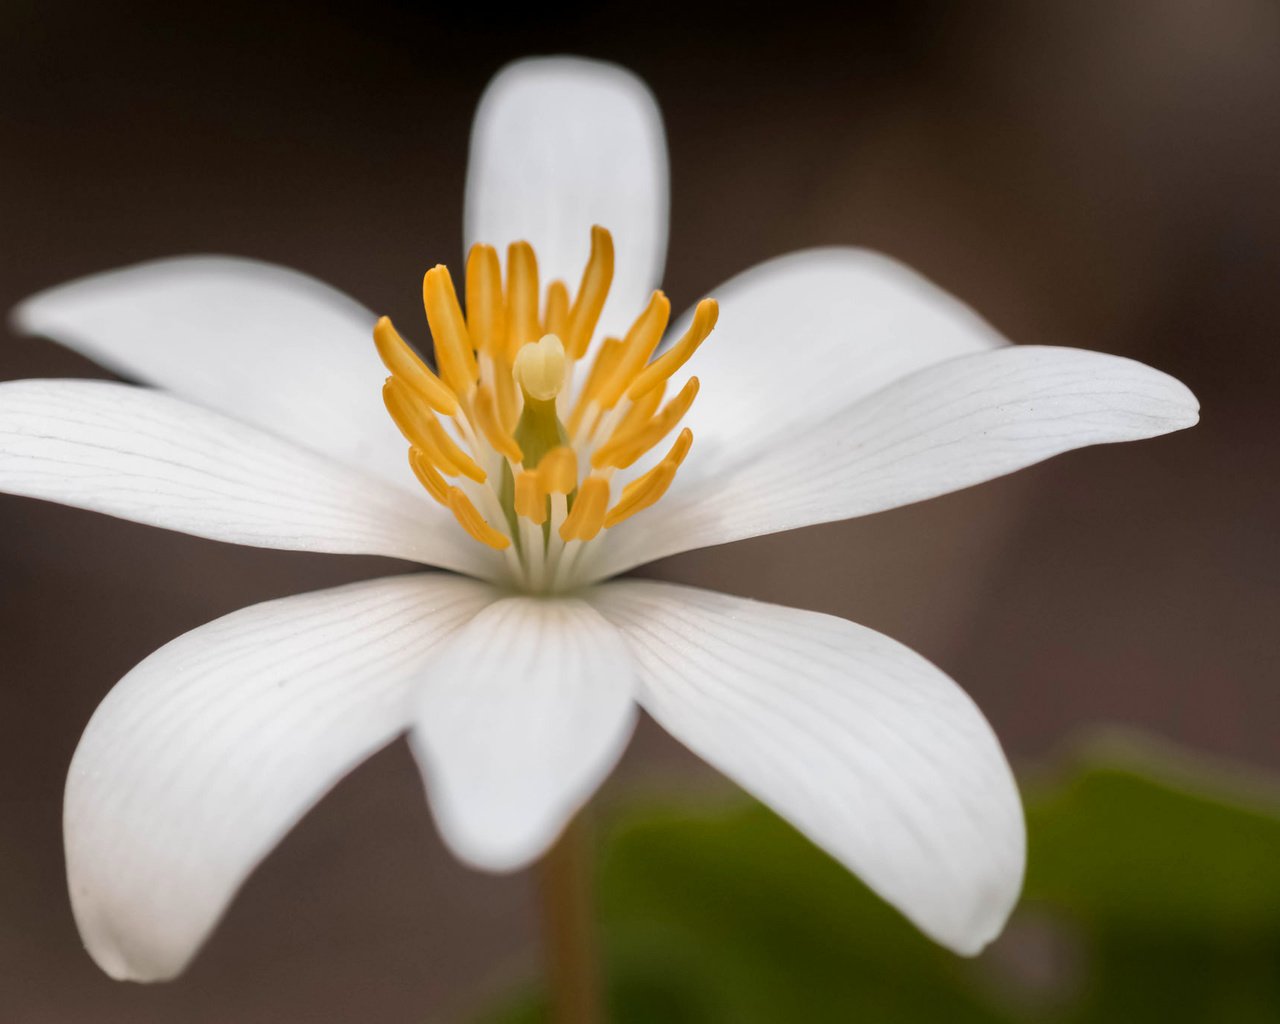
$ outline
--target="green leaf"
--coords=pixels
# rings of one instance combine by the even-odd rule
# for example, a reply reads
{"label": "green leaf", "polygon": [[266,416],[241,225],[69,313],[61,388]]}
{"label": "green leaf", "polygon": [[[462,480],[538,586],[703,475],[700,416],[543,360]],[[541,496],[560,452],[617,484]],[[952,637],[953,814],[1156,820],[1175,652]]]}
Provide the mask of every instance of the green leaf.
{"label": "green leaf", "polygon": [[[1029,864],[1024,899],[1005,936],[978,960],[961,959],[930,943],[853,877],[765,808],[747,801],[635,803],[613,813],[600,839],[599,897],[611,1017],[621,1024],[749,1024],[904,1021],[955,1024],[1209,1022],[1236,1024],[1280,1021],[1280,801],[1259,782],[1129,738],[1089,746],[1056,779],[1040,777],[1024,785],[1029,834]],[[546,1020],[542,999],[535,990],[487,1022],[513,1024]]]}

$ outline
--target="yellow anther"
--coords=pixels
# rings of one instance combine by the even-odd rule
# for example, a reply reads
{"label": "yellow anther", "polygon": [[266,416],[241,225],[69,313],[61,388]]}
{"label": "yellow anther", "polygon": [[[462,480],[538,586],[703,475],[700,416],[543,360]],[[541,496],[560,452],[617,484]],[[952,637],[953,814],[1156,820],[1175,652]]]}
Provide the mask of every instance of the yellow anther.
{"label": "yellow anther", "polygon": [[660,341],[669,319],[670,311],[670,302],[661,291],[655,291],[645,311],[640,315],[627,333],[617,365],[607,382],[602,385],[597,400],[602,408],[612,408],[627,390],[636,376],[643,368]]}
{"label": "yellow anther", "polygon": [[375,345],[382,362],[393,375],[408,385],[433,408],[446,415],[452,415],[457,411],[458,403],[455,395],[425,364],[396,331],[389,318],[384,316],[377,321],[374,330]]}
{"label": "yellow anther", "polygon": [[480,514],[468,497],[457,486],[451,486],[448,491],[447,504],[460,524],[473,538],[497,550],[503,550],[510,545],[510,539],[504,534],[493,528]]}
{"label": "yellow anther", "polygon": [[479,351],[504,360],[506,352],[506,310],[502,287],[501,269],[496,251],[491,245],[475,244],[470,250],[466,270],[466,322],[471,341]]}
{"label": "yellow anther", "polygon": [[509,365],[505,360],[495,361],[492,367],[493,371],[494,399],[500,423],[507,432],[513,431],[519,418],[520,409],[516,383],[510,371]]}
{"label": "yellow anther", "polygon": [[704,299],[697,305],[691,326],[678,342],[645,369],[631,384],[627,392],[632,400],[671,376],[683,366],[712,331],[718,319],[718,303],[713,299]]}
{"label": "yellow anther", "polygon": [[507,362],[511,363],[522,346],[536,340],[540,334],[538,268],[534,251],[528,242],[515,242],[508,247],[507,274]]}
{"label": "yellow anther", "polygon": [[545,454],[540,461],[537,468],[540,489],[544,493],[570,494],[577,486],[577,458],[573,448],[562,446],[553,449]]}
{"label": "yellow anther", "polygon": [[493,390],[488,384],[483,384],[477,390],[472,408],[476,423],[485,438],[495,450],[512,462],[519,463],[523,457],[522,451],[509,430],[503,425]]}
{"label": "yellow anther", "polygon": [[383,389],[384,403],[394,422],[411,444],[421,449],[440,470],[449,475],[464,475],[478,482],[484,482],[487,474],[453,440],[431,411],[413,400],[413,394],[396,378],[388,378]]}
{"label": "yellow anther", "polygon": [[448,505],[448,494],[449,486],[424,452],[416,447],[410,447],[409,452],[409,464],[414,474],[422,485],[433,498],[442,504]]}
{"label": "yellow anther", "polygon": [[[691,377],[679,393],[661,411],[642,427],[625,436],[612,438],[592,455],[593,468],[601,468],[612,465],[618,468],[627,468],[664,438],[687,412],[697,394],[699,383],[698,377]],[[642,395],[638,402],[643,402],[648,395]],[[647,394],[653,394],[654,389]]]}
{"label": "yellow anther", "polygon": [[693,441],[692,431],[686,427],[680,433],[663,461],[673,461],[677,468],[682,464],[689,452]]}
{"label": "yellow anther", "polygon": [[567,287],[563,281],[555,280],[548,286],[544,327],[546,332],[563,337],[567,336],[570,306],[570,299]]}
{"label": "yellow anther", "polygon": [[[413,445],[425,448],[430,445],[430,431],[427,424],[432,415],[429,409],[422,408],[420,404],[414,400],[414,394],[399,378],[386,378],[382,393],[384,404],[393,421],[404,437]],[[431,452],[434,462],[436,453]]]}
{"label": "yellow anther", "polygon": [[665,385],[648,392],[635,402],[631,403],[625,414],[611,435],[601,447],[602,449],[621,441],[642,429],[646,426],[657,411],[662,402],[665,391]]}
{"label": "yellow anther", "polygon": [[512,371],[514,378],[528,398],[543,402],[550,401],[558,395],[564,384],[566,373],[566,357],[564,345],[555,334],[546,334],[538,341],[523,345],[515,358]]}
{"label": "yellow anther", "polygon": [[[562,562],[548,520],[557,525],[558,538],[577,547],[657,501],[668,490],[693,438],[686,428],[656,465],[623,488],[617,504],[610,508],[615,470],[628,468],[677,429],[699,390],[696,376],[667,402],[668,383],[716,325],[717,307],[710,299],[697,306],[690,329],[663,356],[653,357],[670,321],[670,302],[656,291],[623,338],[605,338],[593,349],[594,339],[614,275],[614,247],[608,230],[592,228],[590,255],[575,294],[559,279],[540,290],[537,258],[528,242],[513,242],[507,250],[505,278],[498,252],[487,244],[474,244],[466,257],[465,312],[448,269],[436,265],[423,276],[423,299],[435,349],[434,366],[429,366],[383,316],[373,328],[376,350],[390,372],[382,393],[388,412],[409,443],[408,462],[414,476],[431,497],[451,510],[463,529],[478,542],[505,552],[515,585],[571,587],[580,583],[574,561]],[[591,361],[576,378],[575,363],[591,351]],[[463,475],[481,486],[449,480]]]}
{"label": "yellow anther", "polygon": [[588,408],[604,384],[615,370],[624,348],[622,340],[615,338],[606,338],[597,352],[587,377],[580,392],[578,400],[568,422],[568,431],[575,436],[581,427]]}
{"label": "yellow anther", "polygon": [[467,453],[463,451],[449,435],[440,422],[433,417],[428,422],[431,439],[437,446],[439,451],[447,461],[453,465],[457,474],[463,475],[479,483],[484,483],[488,475]]}
{"label": "yellow anther", "polygon": [[605,529],[612,528],[631,516],[655,504],[669,488],[692,443],[692,432],[686,427],[680,434],[667,455],[653,468],[624,487],[620,500],[607,514],[604,521]]}
{"label": "yellow anther", "polygon": [[514,492],[514,507],[516,514],[540,525],[547,520],[547,493],[540,487],[539,472],[530,470],[523,470],[515,477]]}
{"label": "yellow anther", "polygon": [[478,369],[467,328],[448,269],[440,264],[429,271],[424,277],[423,288],[424,304],[435,347],[436,357],[443,378],[458,395],[466,394],[478,378]]}
{"label": "yellow anther", "polygon": [[580,359],[586,352],[608,294],[614,272],[614,249],[611,234],[603,227],[593,225],[591,233],[591,250],[576,297],[570,310],[566,341],[566,347],[571,359]]}
{"label": "yellow anther", "polygon": [[559,530],[560,538],[565,541],[581,540],[585,541],[593,539],[603,527],[609,500],[609,481],[602,477],[592,476],[583,481],[571,510]]}

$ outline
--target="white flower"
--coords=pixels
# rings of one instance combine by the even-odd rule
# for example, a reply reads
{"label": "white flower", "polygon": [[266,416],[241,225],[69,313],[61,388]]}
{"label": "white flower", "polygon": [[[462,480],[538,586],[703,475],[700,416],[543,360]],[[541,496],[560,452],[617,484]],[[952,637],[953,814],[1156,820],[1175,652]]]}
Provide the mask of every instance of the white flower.
{"label": "white flower", "polygon": [[[885,510],[981,482],[1079,446],[1151,437],[1194,424],[1197,402],[1177,380],[1130,360],[1075,349],[1009,346],[974,313],[889,258],[849,247],[797,252],[752,269],[719,288],[720,323],[687,364],[704,385],[693,407],[658,413],[656,381],[692,352],[716,318],[712,303],[670,333],[693,338],[633,384],[665,322],[665,299],[649,299],[666,256],[667,166],[661,122],[649,92],[626,71],[586,61],[557,59],[518,62],[495,79],[477,112],[466,201],[467,237],[499,247],[472,250],[465,322],[441,269],[424,284],[443,385],[380,320],[377,347],[394,373],[385,400],[414,447],[415,480],[381,395],[385,372],[370,341],[375,315],[295,271],[216,256],[161,260],[55,288],[21,305],[15,321],[162,390],[106,382],[29,380],[0,384],[0,489],[224,541],[268,547],[393,556],[451,570],[375,580],[250,607],[177,638],[137,666],[107,696],[89,724],[70,768],[64,812],[69,885],[76,919],[92,957],[113,977],[168,978],[186,966],[252,868],[337,780],[374,751],[408,730],[442,835],[465,862],[497,871],[519,868],[540,855],[615,764],[641,707],[700,755],[793,823],[941,944],[972,955],[1000,931],[1021,887],[1025,833],[1015,784],[992,731],[965,694],[939,670],[896,642],[851,622],[664,583],[606,578],[679,551]],[[576,296],[532,281],[534,250],[541,281],[585,279]],[[630,356],[612,342],[642,309]],[[591,358],[601,352],[621,368],[588,380]],[[503,285],[499,253],[511,247]]]}

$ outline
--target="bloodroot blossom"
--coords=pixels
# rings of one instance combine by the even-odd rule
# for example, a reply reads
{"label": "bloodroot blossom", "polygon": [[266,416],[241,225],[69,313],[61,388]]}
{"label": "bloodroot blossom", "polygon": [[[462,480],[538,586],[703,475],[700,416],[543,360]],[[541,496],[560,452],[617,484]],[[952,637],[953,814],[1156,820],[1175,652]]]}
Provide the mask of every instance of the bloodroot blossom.
{"label": "bloodroot blossom", "polygon": [[442,835],[466,863],[502,872],[539,858],[616,763],[641,706],[674,736],[791,822],[940,944],[973,955],[1000,931],[1020,891],[1026,839],[1017,789],[993,732],[961,688],[922,657],[872,630],[837,618],[655,581],[613,579],[636,565],[681,551],[886,510],[991,479],[1075,447],[1156,436],[1197,422],[1197,401],[1176,379],[1127,359],[1067,348],[1012,346],[965,306],[886,256],[835,247],[782,256],[728,281],[668,331],[669,302],[654,288],[666,256],[667,168],[662,123],[646,87],[620,68],[568,58],[517,62],[493,81],[476,113],[466,200],[469,253],[458,285],[443,266],[427,271],[423,293],[437,371],[422,361],[388,321],[302,274],[249,260],[207,257],[162,260],[57,287],[22,304],[14,321],[158,389],[95,381],[24,380],[0,384],[0,489],[229,542],[278,548],[392,556],[447,570],[375,580],[256,605],[191,631],[144,660],[105,697],[73,757],[65,797],[65,835],[71,904],[89,952],[111,976],[154,981],[183,970],[254,866],[334,783],[373,752],[407,731]]}

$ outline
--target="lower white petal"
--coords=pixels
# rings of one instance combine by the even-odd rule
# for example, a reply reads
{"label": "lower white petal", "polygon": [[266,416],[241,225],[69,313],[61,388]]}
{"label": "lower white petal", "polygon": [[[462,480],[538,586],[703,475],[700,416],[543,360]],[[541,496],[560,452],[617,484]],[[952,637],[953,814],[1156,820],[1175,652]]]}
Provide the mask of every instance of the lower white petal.
{"label": "lower white petal", "polygon": [[412,687],[421,678],[432,648],[494,598],[485,584],[443,575],[416,575],[372,581],[274,601],[233,613],[174,640],[139,664],[105,697],[84,733],[69,770],[64,809],[68,883],[77,925],[92,957],[113,977],[145,981],[169,978],[181,971],[213,928],[240,884],[301,816],[347,772],[406,728],[411,715]]}
{"label": "lower white petal", "polygon": [[[638,564],[682,551],[877,512],[952,492],[1023,468],[1060,453],[1089,445],[1143,439],[1189,427],[1199,419],[1196,399],[1184,385],[1166,374],[1129,359],[1071,348],[1021,346],[992,349],[930,365],[890,384],[818,423],[775,438],[724,473],[676,480],[666,498],[609,536],[609,548],[590,574],[610,577]],[[697,459],[697,440],[685,465]]]}
{"label": "lower white petal", "polygon": [[642,706],[677,738],[783,816],[852,871],[933,939],[966,956],[978,953],[1000,931],[1020,892],[1025,859],[1024,824],[1016,787],[997,740],[974,704],[947,676],[911,650],[871,630],[837,618],[669,584],[623,580],[599,587],[591,601],[624,632],[640,668]]}
{"label": "lower white petal", "polygon": [[158,391],[109,382],[82,380],[21,380],[0,384],[0,492],[39,498],[220,541],[283,549],[380,555],[415,560],[483,577],[500,571],[494,553],[471,541],[440,506],[261,431]]}
{"label": "lower white petal", "polygon": [[629,738],[635,722],[634,665],[617,630],[587,603],[573,599],[510,597],[482,611],[442,649],[419,696],[411,741],[423,772],[433,811],[443,836],[460,858],[480,868],[504,872],[522,867],[543,853],[616,763]]}

